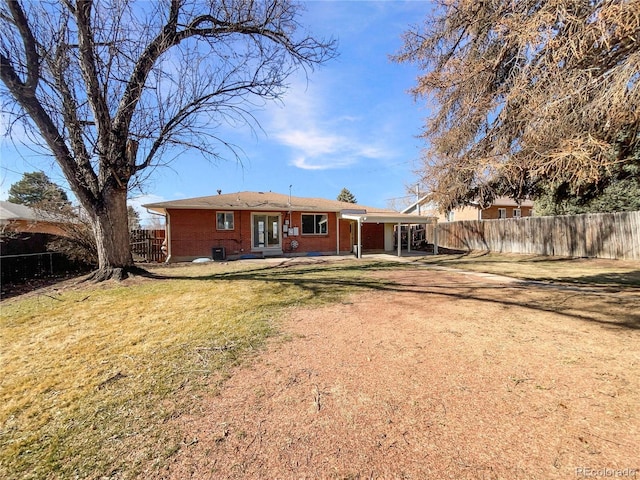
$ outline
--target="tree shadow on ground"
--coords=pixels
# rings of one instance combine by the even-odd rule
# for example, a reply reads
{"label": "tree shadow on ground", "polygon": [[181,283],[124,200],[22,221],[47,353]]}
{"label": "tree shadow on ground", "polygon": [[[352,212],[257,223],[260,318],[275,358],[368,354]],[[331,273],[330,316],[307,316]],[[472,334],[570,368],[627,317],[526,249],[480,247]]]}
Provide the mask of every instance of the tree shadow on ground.
{"label": "tree shadow on ground", "polygon": [[553,279],[553,282],[573,284],[577,283],[581,284],[620,287],[640,287],[640,270],[633,270],[635,271],[623,272],[609,272],[590,275],[583,275],[579,277],[562,277]]}
{"label": "tree shadow on ground", "polygon": [[[544,256],[526,257],[493,256],[489,251],[478,254],[469,254],[450,256],[441,259],[435,258],[422,259],[415,261],[418,265],[447,267],[464,270],[494,272],[496,266],[506,265],[505,272],[495,274],[537,281],[553,282],[553,283],[591,286],[632,287],[640,287],[640,270],[618,271],[595,271],[597,267],[589,267],[587,262],[591,259],[579,258],[553,257]],[[568,274],[570,270],[577,273],[573,276]],[[526,268],[531,265],[537,268]],[[580,272],[589,268],[590,271]],[[566,265],[567,271],[562,270]],[[548,266],[548,272],[544,271]],[[609,259],[599,259],[605,261]]]}
{"label": "tree shadow on ground", "polygon": [[[410,280],[412,272],[424,272],[428,267],[384,261],[347,265],[328,261],[314,263],[311,269],[308,264],[283,263],[258,266],[247,270],[209,274],[201,276],[161,275],[150,273],[151,278],[168,281],[174,280],[219,281],[256,281],[284,285],[294,285],[311,296],[320,296],[328,294],[375,292],[412,293],[424,296],[424,308],[428,308],[429,296],[436,295],[458,300],[472,300],[559,314],[565,317],[610,327],[636,330],[640,328],[640,290],[627,286],[640,272],[596,275],[591,281],[598,284],[576,286],[573,278],[569,286],[553,282],[516,281],[506,284],[487,280],[475,275],[470,281],[469,275],[458,272],[446,271],[447,279],[441,277],[436,273],[431,284],[386,278],[384,272],[393,272],[394,278],[399,272],[405,272]],[[636,291],[638,296],[624,296]]]}

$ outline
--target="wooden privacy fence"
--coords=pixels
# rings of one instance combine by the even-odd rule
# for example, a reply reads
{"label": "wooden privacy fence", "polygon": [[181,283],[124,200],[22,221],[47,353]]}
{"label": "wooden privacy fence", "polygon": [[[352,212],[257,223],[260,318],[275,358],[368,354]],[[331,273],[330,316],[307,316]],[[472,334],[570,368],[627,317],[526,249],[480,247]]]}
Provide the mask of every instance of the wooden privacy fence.
{"label": "wooden privacy fence", "polygon": [[147,262],[163,262],[165,259],[165,255],[162,249],[162,245],[165,239],[165,230],[133,230],[130,233],[131,249],[135,260]]}
{"label": "wooden privacy fence", "polygon": [[640,260],[640,211],[632,212],[606,213],[540,217],[529,217],[511,219],[450,222],[427,226],[429,238],[433,238],[433,229],[437,227],[437,242],[439,246],[451,249],[464,250],[479,250],[509,253],[536,254],[553,256],[590,257]]}

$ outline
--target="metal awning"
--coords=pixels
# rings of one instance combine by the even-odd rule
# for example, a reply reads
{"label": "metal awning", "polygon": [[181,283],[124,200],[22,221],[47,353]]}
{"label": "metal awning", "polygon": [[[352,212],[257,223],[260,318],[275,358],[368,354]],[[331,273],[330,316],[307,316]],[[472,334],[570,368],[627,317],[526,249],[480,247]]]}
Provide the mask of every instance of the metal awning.
{"label": "metal awning", "polygon": [[[361,228],[363,223],[393,224],[398,226],[397,233],[397,244],[398,246],[397,255],[401,257],[401,225],[437,224],[437,217],[405,214],[394,212],[373,212],[369,213],[364,210],[344,210],[338,213],[338,218],[357,222],[357,257],[362,258]],[[433,245],[437,245],[435,241]]]}
{"label": "metal awning", "polygon": [[365,212],[361,213],[353,213],[352,211],[346,212],[344,211],[339,213],[339,217],[343,219],[357,221],[361,223],[376,223],[409,224],[428,224],[437,223],[437,217],[385,212],[375,212],[369,213]]}

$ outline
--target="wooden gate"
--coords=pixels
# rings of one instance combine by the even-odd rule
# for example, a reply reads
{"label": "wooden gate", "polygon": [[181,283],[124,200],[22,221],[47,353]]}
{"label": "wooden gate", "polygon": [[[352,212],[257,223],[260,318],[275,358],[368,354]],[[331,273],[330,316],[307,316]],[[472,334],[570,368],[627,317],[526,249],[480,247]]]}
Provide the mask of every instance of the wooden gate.
{"label": "wooden gate", "polygon": [[162,250],[162,246],[165,239],[165,230],[144,230],[132,230],[130,233],[131,249],[135,261],[139,261],[151,263],[155,262],[159,263],[165,261],[166,255]]}

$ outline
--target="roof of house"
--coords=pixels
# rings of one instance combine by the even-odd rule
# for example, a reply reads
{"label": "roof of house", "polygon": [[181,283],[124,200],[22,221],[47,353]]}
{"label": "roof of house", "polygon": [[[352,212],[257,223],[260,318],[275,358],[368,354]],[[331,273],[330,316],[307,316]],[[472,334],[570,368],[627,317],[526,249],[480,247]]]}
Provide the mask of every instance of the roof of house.
{"label": "roof of house", "polygon": [[413,214],[418,212],[425,213],[430,213],[437,212],[437,205],[433,202],[429,200],[430,194],[427,194],[416,201],[401,211],[401,213],[406,214]]}
{"label": "roof of house", "polygon": [[[490,206],[499,207],[533,207],[534,203],[532,200],[526,199],[518,201],[506,196],[499,197],[496,197]],[[437,210],[437,206],[429,200],[431,194],[427,194],[402,211],[402,213],[412,213],[416,211],[418,206],[425,207],[432,210]],[[471,205],[479,208],[478,202],[473,201]]]}
{"label": "roof of house", "polygon": [[345,210],[339,213],[339,218],[357,221],[364,223],[377,223],[410,224],[420,224],[437,223],[437,217],[431,216],[408,214],[391,211],[377,212],[349,211]]}
{"label": "roof of house", "polygon": [[504,196],[495,198],[491,206],[502,207],[533,207],[534,203],[532,200],[525,199],[523,200],[517,201],[509,197]]}
{"label": "roof of house", "polygon": [[296,197],[272,192],[255,192],[245,191],[233,193],[162,202],[142,205],[150,210],[163,213],[168,209],[201,209],[234,210],[268,211],[279,210],[309,211],[322,212],[336,212],[379,213],[389,213],[398,214],[393,210],[364,206],[347,202],[317,198]]}
{"label": "roof of house", "polygon": [[69,222],[70,220],[64,216],[43,210],[9,202],[7,201],[0,201],[0,223],[7,223],[11,221],[16,221],[21,220],[33,222],[37,221],[39,222],[62,223]]}
{"label": "roof of house", "polygon": [[16,204],[6,201],[0,201],[0,221],[19,220],[37,220],[38,218],[36,212],[32,209],[24,205]]}

